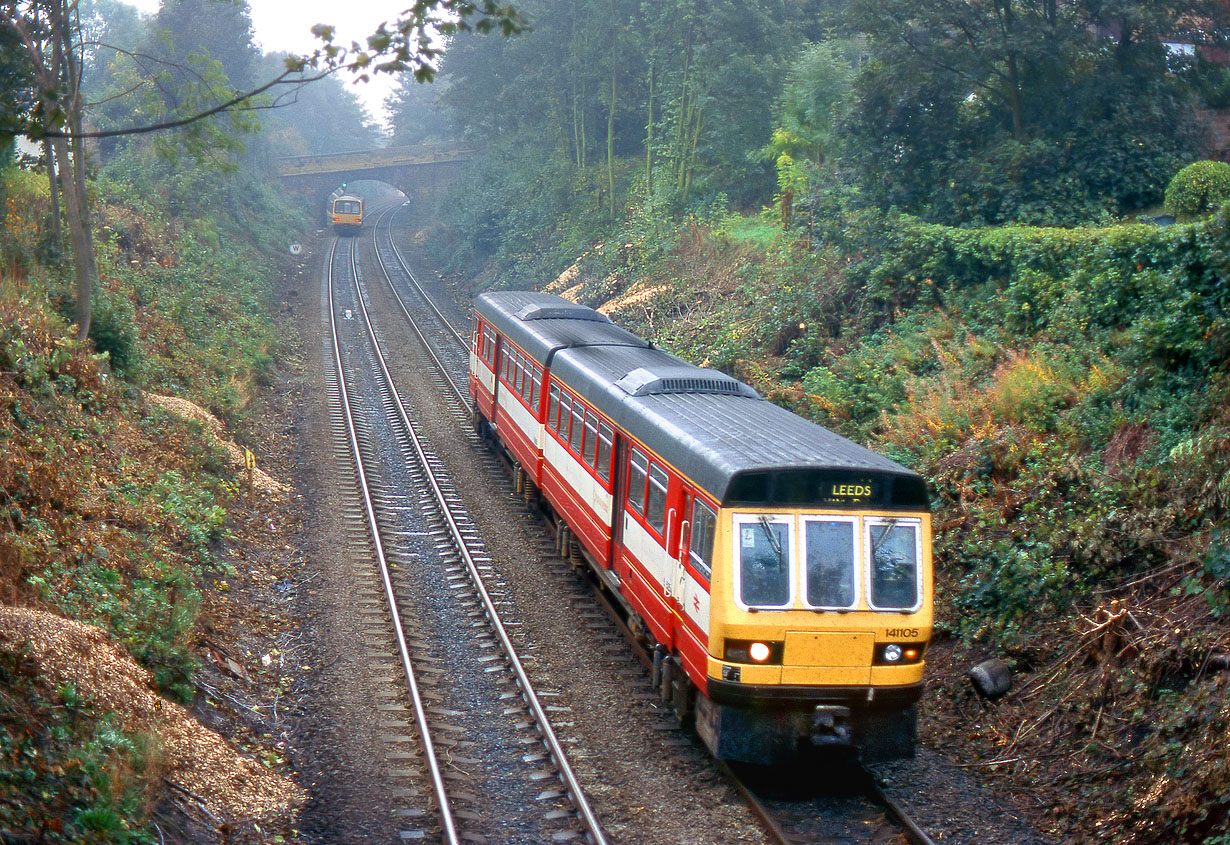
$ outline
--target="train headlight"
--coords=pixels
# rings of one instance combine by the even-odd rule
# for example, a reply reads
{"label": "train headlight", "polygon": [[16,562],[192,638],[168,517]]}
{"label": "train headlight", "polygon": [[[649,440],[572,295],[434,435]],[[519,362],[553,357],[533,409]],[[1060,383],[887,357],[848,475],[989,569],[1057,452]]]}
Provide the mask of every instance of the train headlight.
{"label": "train headlight", "polygon": [[873,665],[898,665],[917,664],[922,660],[925,644],[919,643],[888,643],[875,646]]}
{"label": "train headlight", "polygon": [[774,665],[781,664],[784,644],[780,641],[756,640],[733,640],[727,639],[724,646],[723,659],[729,662]]}

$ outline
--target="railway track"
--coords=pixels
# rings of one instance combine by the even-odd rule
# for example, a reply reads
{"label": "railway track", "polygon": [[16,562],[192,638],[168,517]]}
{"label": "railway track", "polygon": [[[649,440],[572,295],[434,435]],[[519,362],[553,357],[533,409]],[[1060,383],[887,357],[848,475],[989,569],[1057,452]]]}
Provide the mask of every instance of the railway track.
{"label": "railway track", "polygon": [[775,773],[767,784],[762,773],[748,775],[723,764],[718,764],[725,775],[744,798],[768,831],[775,845],[810,845],[814,843],[861,843],[904,842],[910,845],[934,845],[934,840],[884,790],[874,777],[851,760],[839,760],[819,778],[821,785],[817,789],[815,773],[800,772],[785,786],[783,774]]}
{"label": "railway track", "polygon": [[[418,436],[381,351],[378,332],[370,319],[357,258],[358,239],[333,240],[322,296],[329,323],[338,446],[355,470],[355,521],[362,524],[375,561],[373,575],[389,611],[385,619],[396,645],[397,671],[404,680],[404,701],[385,704],[402,777],[409,784],[395,793],[405,805],[388,809],[406,822],[401,839],[452,843],[586,841],[600,845],[607,841],[548,718],[551,707],[538,699],[499,612],[501,585],[441,462]],[[400,716],[412,731],[397,733]]]}
{"label": "railway track", "polygon": [[[934,841],[881,787],[874,776],[857,766],[846,762],[845,785],[838,794],[774,796],[772,785],[754,783],[729,767],[718,763],[718,770],[745,799],[771,839],[782,845],[802,845],[815,842],[902,841],[918,845],[929,845]],[[419,282],[395,244],[391,229],[392,219],[399,209],[394,209],[378,218],[375,235],[377,260],[389,291],[408,326],[424,347],[435,346],[431,359],[446,381],[450,402],[456,397],[463,405],[458,418],[460,424],[469,419],[468,400],[464,387],[468,366],[468,344]],[[599,624],[615,624],[633,652],[647,669],[653,661],[624,623],[604,584],[589,577],[594,598],[603,611]],[[858,787],[853,793],[846,787],[852,783]]]}

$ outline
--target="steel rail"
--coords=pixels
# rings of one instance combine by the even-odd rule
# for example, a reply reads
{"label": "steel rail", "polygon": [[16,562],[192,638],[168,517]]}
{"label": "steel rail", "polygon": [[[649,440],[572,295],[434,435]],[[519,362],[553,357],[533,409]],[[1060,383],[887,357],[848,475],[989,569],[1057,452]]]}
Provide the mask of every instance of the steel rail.
{"label": "steel rail", "polygon": [[[458,386],[417,323],[399,292],[380,253],[379,244],[375,243],[376,259],[392,293],[403,315],[422,346],[452,389],[454,394],[463,406],[468,406],[470,401],[468,391]],[[407,266],[402,261],[402,267],[422,297],[435,313],[442,325],[458,338],[465,349],[465,343],[414,279]],[[391,219],[398,209],[394,210],[376,222],[378,227],[382,220]],[[390,223],[389,240],[395,254],[397,254],[396,246],[393,242]],[[377,227],[374,241],[379,238],[379,231]],[[399,263],[403,260],[398,256]]]}
{"label": "steel rail", "polygon": [[775,845],[798,845],[780,826],[769,809],[749,787],[737,776],[725,761],[715,761],[717,770],[728,780],[743,797],[767,834]]}
{"label": "steel rail", "polygon": [[868,784],[867,791],[872,800],[881,806],[885,811],[903,830],[906,836],[913,845],[935,845],[934,841],[908,814],[898,803],[888,796],[873,775],[867,772]]}
{"label": "steel rail", "polygon": [[395,241],[392,236],[392,218],[408,204],[402,204],[401,206],[394,208],[388,216],[389,242],[395,256],[412,285],[418,290],[420,294],[434,312],[441,323],[454,337],[463,350],[469,350],[469,345],[465,338],[457,331],[428,295],[411,270],[408,264],[398,249]]}
{"label": "steel rail", "polygon": [[[343,369],[341,348],[338,336],[336,312],[334,305],[334,257],[339,239],[335,237],[328,258],[328,294],[332,343],[345,420],[365,512],[392,620],[401,660],[413,706],[424,754],[438,804],[440,820],[448,845],[461,845],[444,782],[441,768],[437,760],[426,716],[426,707],[420,693],[405,635],[398,612],[389,569],[380,535],[378,522],[367,479]],[[350,253],[351,268],[357,287],[358,279],[355,263],[355,249],[352,241]]]}
{"label": "steel rail", "polygon": [[587,837],[593,845],[608,845],[596,815],[591,807],[548,718],[545,708],[540,702],[514,646],[501,620],[438,480],[433,472],[425,450],[396,389],[385,358],[376,338],[375,329],[365,303],[356,273],[355,281],[358,304],[373,345],[375,360],[390,390],[391,399],[417,457],[424,469],[442,518],[446,524],[457,551],[465,565],[488,618],[515,675],[524,701],[532,713],[567,793],[585,826]]}

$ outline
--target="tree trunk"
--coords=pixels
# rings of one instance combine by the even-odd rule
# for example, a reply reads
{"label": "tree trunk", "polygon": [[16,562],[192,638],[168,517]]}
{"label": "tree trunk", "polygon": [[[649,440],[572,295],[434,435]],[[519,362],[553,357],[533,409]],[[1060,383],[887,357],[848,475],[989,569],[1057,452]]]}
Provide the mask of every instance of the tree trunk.
{"label": "tree trunk", "polygon": [[607,173],[610,213],[611,218],[614,219],[616,214],[615,187],[613,167],[614,157],[614,130],[617,90],[617,73],[613,63],[611,75],[611,100],[608,112],[606,145],[607,161]]}
{"label": "tree trunk", "polygon": [[686,152],[685,180],[682,185],[682,195],[685,202],[689,196],[695,169],[696,154],[698,149],[703,119],[703,113],[699,106],[689,110],[694,114],[694,122],[691,128],[691,135]]}
{"label": "tree trunk", "polygon": [[1013,134],[1015,140],[1022,141],[1024,136],[1023,128],[1021,84],[1018,62],[1015,55],[1010,55],[1008,62],[1010,93],[1010,106],[1012,114]]}
{"label": "tree trunk", "polygon": [[583,168],[581,149],[580,120],[578,104],[579,96],[575,89],[575,80],[574,80],[571,94],[572,106],[572,122],[574,149],[574,161],[578,169]]}
{"label": "tree trunk", "polygon": [[[80,28],[70,26],[70,15],[76,15],[76,5],[70,8],[66,6],[59,26],[60,36],[63,40],[63,77],[68,92],[67,126],[73,136],[71,143],[71,186],[77,202],[69,205],[70,236],[73,242],[77,292],[76,313],[78,324],[78,340],[87,339],[92,317],[92,292],[98,281],[97,265],[92,236],[86,179],[86,162],[85,141],[81,136],[83,130],[81,84],[82,54],[73,41],[73,33]],[[68,161],[66,157],[62,160],[61,173],[62,178]]]}
{"label": "tree trunk", "polygon": [[653,179],[652,168],[653,164],[654,120],[653,109],[655,74],[654,62],[651,57],[649,64],[646,135],[645,148],[645,168],[646,194],[651,196],[653,188]]}
{"label": "tree trunk", "polygon": [[[610,99],[607,120],[606,154],[607,160],[607,188],[609,196],[609,205],[611,220],[615,219],[616,212],[614,166],[614,132],[617,97],[617,73],[619,54],[619,34],[618,23],[615,23],[612,31],[611,60]],[[612,0],[611,5],[611,15],[612,21],[618,21],[616,2]]]}
{"label": "tree trunk", "polygon": [[44,139],[43,144],[49,183],[49,197],[51,206],[52,244],[56,262],[60,261],[64,251],[60,202],[60,193],[58,185],[55,156],[50,139]]}
{"label": "tree trunk", "polygon": [[[92,314],[92,293],[96,278],[95,256],[89,226],[85,195],[79,188],[79,180],[76,171],[77,167],[83,168],[83,163],[71,162],[68,142],[64,137],[58,137],[53,140],[68,223],[70,239],[72,245],[76,282],[76,315],[78,326],[78,339],[85,340],[88,336]],[[84,180],[84,173],[79,179]]]}

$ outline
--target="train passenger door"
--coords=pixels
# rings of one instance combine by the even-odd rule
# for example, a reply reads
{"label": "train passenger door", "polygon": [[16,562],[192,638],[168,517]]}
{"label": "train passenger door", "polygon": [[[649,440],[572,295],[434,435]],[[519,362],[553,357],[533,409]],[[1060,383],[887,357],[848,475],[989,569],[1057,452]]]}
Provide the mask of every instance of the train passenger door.
{"label": "train passenger door", "polygon": [[682,608],[685,604],[685,589],[687,585],[687,575],[684,564],[689,549],[691,524],[688,518],[693,497],[686,489],[679,498],[677,519],[679,520],[678,543],[669,556],[670,582],[669,593]]}
{"label": "train passenger door", "polygon": [[507,376],[505,346],[502,336],[497,333],[495,338],[493,372],[494,376],[492,390],[492,407],[490,423],[493,429],[498,429],[498,421],[501,386],[500,381],[501,375]]}
{"label": "train passenger door", "polygon": [[[710,600],[709,586],[712,578],[713,550],[717,524],[717,515],[713,508],[695,494],[690,493],[685,496],[684,512],[687,516],[681,534],[677,566],[681,580],[680,601],[683,614],[691,619],[698,629],[707,635],[709,630]],[[684,566],[686,561],[698,576],[689,575]]]}
{"label": "train passenger door", "polygon": [[626,438],[616,433],[615,438],[612,488],[614,497],[611,510],[611,545],[608,565],[622,578],[624,574],[621,564],[623,532],[625,516],[624,515],[628,490],[628,451]]}

